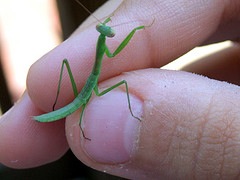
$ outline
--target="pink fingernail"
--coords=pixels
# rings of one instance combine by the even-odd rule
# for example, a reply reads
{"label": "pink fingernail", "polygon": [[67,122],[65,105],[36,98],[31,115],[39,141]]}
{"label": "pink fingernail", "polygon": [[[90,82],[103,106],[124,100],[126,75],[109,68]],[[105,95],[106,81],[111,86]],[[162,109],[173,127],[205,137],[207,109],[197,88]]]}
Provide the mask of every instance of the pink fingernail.
{"label": "pink fingernail", "polygon": [[[90,158],[98,162],[103,163],[107,163],[114,164],[121,163],[129,161],[134,152],[136,145],[138,137],[140,121],[131,116],[128,106],[128,103],[126,93],[121,91],[113,91],[101,97],[95,97],[93,101],[89,103],[85,111],[84,122],[84,130],[86,137],[90,138],[92,141],[83,140],[83,147]],[[132,109],[135,116],[140,117],[142,114],[142,103],[139,99],[134,96],[130,96],[130,100]]]}

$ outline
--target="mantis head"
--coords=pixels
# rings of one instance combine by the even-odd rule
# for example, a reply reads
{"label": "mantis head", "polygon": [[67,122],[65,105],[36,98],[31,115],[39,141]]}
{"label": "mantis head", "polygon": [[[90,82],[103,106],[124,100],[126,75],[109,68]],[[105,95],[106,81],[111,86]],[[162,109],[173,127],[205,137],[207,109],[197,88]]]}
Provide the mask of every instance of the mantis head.
{"label": "mantis head", "polygon": [[107,24],[101,23],[99,23],[96,27],[97,31],[101,34],[108,37],[114,37],[115,36],[115,32],[111,27],[106,25]]}

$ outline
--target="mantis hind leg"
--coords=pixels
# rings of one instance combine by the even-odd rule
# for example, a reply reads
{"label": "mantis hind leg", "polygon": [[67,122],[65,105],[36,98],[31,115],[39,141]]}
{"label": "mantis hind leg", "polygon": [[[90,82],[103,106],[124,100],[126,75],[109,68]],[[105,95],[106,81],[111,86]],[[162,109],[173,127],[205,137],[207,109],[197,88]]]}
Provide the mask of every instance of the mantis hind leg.
{"label": "mantis hind leg", "polygon": [[[69,63],[67,59],[64,59],[61,66],[60,76],[58,84],[57,94],[53,105],[53,111],[55,107],[56,106],[60,91],[62,79],[63,74],[64,66],[68,69],[67,70],[72,86],[73,92],[75,97],[77,97],[78,93],[76,83],[73,76]],[[89,96],[89,99],[85,102],[87,103],[82,105],[82,110],[80,115],[79,126],[81,131],[84,138],[88,140],[92,140],[91,139],[86,137],[81,125],[84,113],[85,107],[86,109],[86,104],[87,104],[90,98]]]}
{"label": "mantis hind leg", "polygon": [[118,83],[108,88],[101,92],[100,93],[97,86],[94,87],[94,91],[97,96],[102,96],[114,89],[124,84],[126,89],[127,98],[128,102],[128,105],[130,112],[132,116],[133,117],[138,120],[141,121],[141,119],[133,114],[132,107],[131,109],[131,104],[129,94],[128,85],[126,80],[123,80]]}
{"label": "mantis hind leg", "polygon": [[62,78],[64,67],[65,65],[67,69],[67,70],[72,86],[73,91],[75,98],[78,94],[77,87],[72,73],[69,63],[67,59],[64,59],[61,66],[60,77],[59,79],[57,92],[56,97],[54,102],[53,107],[52,109],[54,110],[57,103],[57,102],[59,95],[61,86]]}
{"label": "mantis hind leg", "polygon": [[91,139],[87,137],[86,136],[82,127],[83,126],[81,126],[84,113],[85,107],[86,109],[86,104],[85,104],[83,105],[82,106],[82,110],[80,115],[79,126],[81,131],[84,138],[85,139],[91,141]]}

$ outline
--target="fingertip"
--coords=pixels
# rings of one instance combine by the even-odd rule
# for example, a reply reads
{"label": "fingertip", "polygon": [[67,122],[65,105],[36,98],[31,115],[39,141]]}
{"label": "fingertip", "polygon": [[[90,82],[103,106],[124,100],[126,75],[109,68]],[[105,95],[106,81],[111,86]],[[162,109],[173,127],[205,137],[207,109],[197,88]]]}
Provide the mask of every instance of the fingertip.
{"label": "fingertip", "polygon": [[29,168],[39,166],[54,161],[59,158],[67,151],[68,147],[65,135],[64,127],[65,125],[63,121],[50,124],[46,124],[35,122],[31,117],[36,114],[39,114],[39,110],[34,107],[26,92],[19,102],[12,107],[8,112],[1,117],[0,126],[0,148],[0,162],[10,167],[15,168]]}

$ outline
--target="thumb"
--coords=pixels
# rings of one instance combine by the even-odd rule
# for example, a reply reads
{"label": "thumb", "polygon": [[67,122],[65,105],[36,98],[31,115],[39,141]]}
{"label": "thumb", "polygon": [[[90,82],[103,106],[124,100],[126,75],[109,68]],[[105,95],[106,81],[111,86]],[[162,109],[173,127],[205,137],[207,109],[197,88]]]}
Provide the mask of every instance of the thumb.
{"label": "thumb", "polygon": [[85,112],[82,125],[85,134],[91,141],[81,138],[81,133],[78,125],[79,113],[76,113],[68,117],[66,131],[69,144],[72,150],[81,161],[93,168],[112,174],[130,179],[156,178],[163,179],[175,179],[177,178],[188,179],[199,176],[204,179],[205,177],[218,178],[219,173],[223,177],[227,176],[229,178],[238,176],[239,170],[240,155],[239,148],[239,132],[240,128],[239,115],[240,90],[237,86],[226,83],[213,80],[194,74],[183,72],[170,71],[155,69],[146,69],[124,74],[101,85],[107,87],[125,78],[129,84],[129,90],[136,95],[134,96],[130,94],[130,98],[135,115],[142,117],[142,121],[140,122],[131,116],[128,109],[126,96],[124,89],[112,91],[103,97],[93,97]]}

